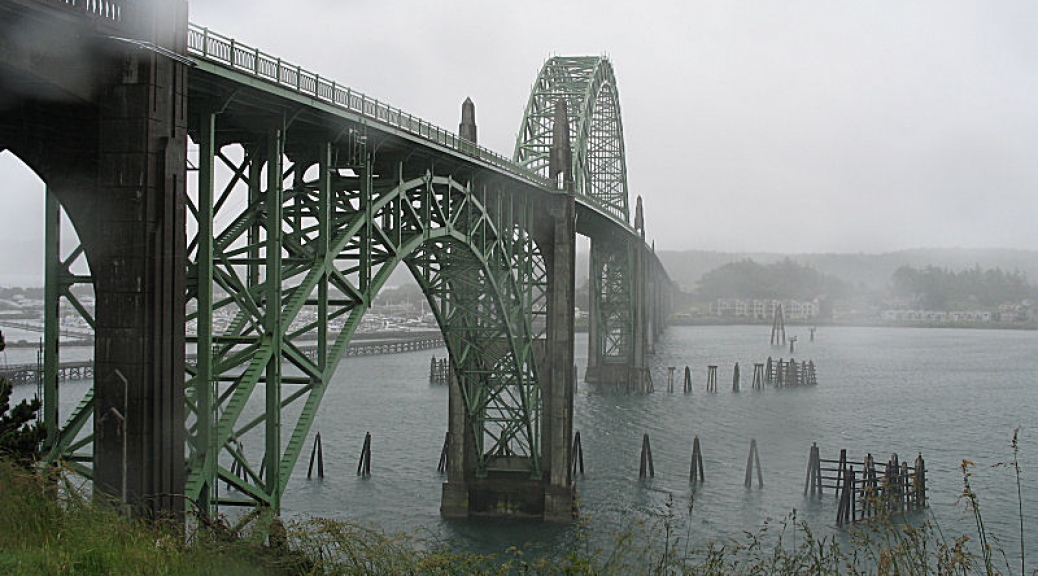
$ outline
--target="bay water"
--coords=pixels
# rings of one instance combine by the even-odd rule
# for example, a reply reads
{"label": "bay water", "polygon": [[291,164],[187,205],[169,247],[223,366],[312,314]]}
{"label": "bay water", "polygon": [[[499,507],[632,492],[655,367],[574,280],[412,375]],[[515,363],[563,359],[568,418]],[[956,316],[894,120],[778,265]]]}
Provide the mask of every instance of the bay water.
{"label": "bay water", "polygon": [[[322,433],[326,477],[306,479],[307,450],[288,484],[283,503],[286,515],[344,518],[482,553],[500,553],[510,546],[527,547],[539,553],[558,554],[578,545],[607,550],[617,534],[632,531],[646,536],[667,521],[694,544],[733,538],[796,514],[820,534],[838,534],[835,496],[804,497],[805,472],[811,443],[819,444],[822,458],[836,459],[842,448],[857,462],[870,452],[882,463],[894,452],[911,462],[919,452],[926,460],[930,509],[909,519],[935,521],[949,539],[976,531],[959,497],[963,489],[962,461],[973,461],[971,484],[979,496],[984,522],[1013,558],[1019,551],[1019,508],[1014,467],[998,466],[1015,458],[1009,443],[1015,428],[1021,427],[1019,456],[1026,547],[1038,551],[1038,546],[1038,386],[1038,331],[820,326],[811,342],[806,327],[786,330],[798,337],[794,353],[770,346],[768,326],[674,326],[667,329],[649,362],[655,386],[654,394],[617,392],[578,382],[573,425],[581,433],[586,473],[576,476],[581,522],[564,526],[509,520],[447,521],[438,516],[442,476],[436,469],[447,423],[447,388],[428,384],[429,357],[443,357],[444,349],[393,355],[344,358],[324,398],[313,431]],[[814,361],[819,384],[811,387],[750,389],[754,363],[770,357]],[[757,440],[764,486],[745,489],[743,481],[750,441]],[[692,443],[697,435],[701,441],[706,480],[694,490],[688,478]],[[639,456],[643,434],[649,434],[655,465],[655,478],[638,479]],[[357,462],[366,432],[372,433],[372,476],[357,477]],[[35,361],[35,351],[9,348],[0,360],[12,364]],[[64,413],[87,384],[70,382],[63,387]],[[586,363],[587,335],[577,334],[576,359],[581,377]],[[707,365],[718,365],[718,393],[705,392]],[[693,393],[681,393],[684,366],[692,368]],[[734,363],[741,367],[741,392],[731,391]],[[667,392],[667,367],[675,367],[675,393]],[[65,361],[83,355],[70,348]],[[16,397],[35,392],[24,388],[16,391]]]}

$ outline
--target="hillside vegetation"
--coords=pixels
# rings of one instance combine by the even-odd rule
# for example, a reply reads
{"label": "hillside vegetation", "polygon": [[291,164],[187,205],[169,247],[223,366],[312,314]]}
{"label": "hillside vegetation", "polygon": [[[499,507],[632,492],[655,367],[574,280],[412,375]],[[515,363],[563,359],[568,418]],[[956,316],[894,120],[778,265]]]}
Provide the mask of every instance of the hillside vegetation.
{"label": "hillside vegetation", "polygon": [[775,264],[787,258],[798,264],[811,267],[821,274],[835,277],[853,286],[870,290],[885,290],[890,286],[893,273],[903,266],[918,268],[934,267],[958,271],[979,267],[983,269],[998,269],[1008,272],[1019,272],[1031,283],[1038,282],[1038,251],[1003,249],[917,249],[878,254],[791,254],[769,253],[733,253],[706,251],[656,251],[672,279],[689,292],[695,290],[701,277],[708,272],[724,265],[749,259],[761,264]]}

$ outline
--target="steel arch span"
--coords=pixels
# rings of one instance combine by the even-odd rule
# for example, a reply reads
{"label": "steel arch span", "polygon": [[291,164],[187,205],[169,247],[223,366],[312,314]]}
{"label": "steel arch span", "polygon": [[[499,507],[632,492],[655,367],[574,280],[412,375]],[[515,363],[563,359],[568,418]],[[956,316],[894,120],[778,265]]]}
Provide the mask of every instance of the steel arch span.
{"label": "steel arch span", "polygon": [[[201,124],[199,186],[189,211],[198,215],[197,235],[189,244],[190,307],[188,338],[201,352],[187,379],[189,415],[187,496],[212,511],[219,504],[260,504],[278,510],[282,493],[301,453],[322,398],[365,312],[397,265],[406,264],[423,289],[444,336],[460,396],[456,438],[458,466],[477,478],[503,468],[537,478],[542,472],[539,419],[541,403],[533,341],[544,334],[546,272],[539,249],[528,232],[534,212],[523,196],[420,170],[399,160],[375,166],[360,137],[343,145],[310,146],[317,154],[284,154],[286,138],[275,129],[258,145],[247,145],[237,161],[212,145],[215,115],[205,115]],[[235,175],[221,192],[211,185],[216,161]],[[223,495],[216,493],[222,483],[234,487]]]}
{"label": "steel arch span", "polygon": [[575,151],[571,159],[575,192],[623,223],[630,222],[629,204],[623,130],[618,93],[612,64],[604,57],[567,57],[555,56],[545,62],[531,91],[515,147],[514,162],[547,177],[554,125],[556,102],[563,100],[571,117],[569,128],[571,149]]}
{"label": "steel arch span", "polygon": [[[556,107],[561,101],[572,116],[569,123],[570,173],[575,194],[625,226],[630,226],[629,199],[623,130],[617,85],[612,64],[603,56],[566,57],[556,56],[545,62],[532,89],[515,147],[514,161],[548,177],[557,116]],[[590,325],[587,381],[624,385],[641,378],[646,344],[641,324],[645,313],[639,307],[639,279],[646,275],[639,256],[641,248],[632,245],[631,237],[600,231],[592,236],[590,264]],[[644,231],[639,204],[634,223],[635,232],[644,243]]]}
{"label": "steel arch span", "polygon": [[[311,153],[286,155],[286,131],[271,130],[244,143],[218,143],[216,114],[204,114],[192,136],[198,140],[197,174],[187,196],[189,217],[187,342],[195,358],[186,364],[187,432],[186,497],[201,513],[214,514],[223,506],[252,506],[276,512],[332,378],[372,301],[397,267],[404,264],[424,291],[448,349],[453,372],[450,478],[461,484],[503,472],[538,479],[545,473],[541,417],[544,340],[546,330],[548,269],[533,230],[543,215],[527,195],[506,192],[487,183],[477,185],[391,161],[376,167],[355,134],[343,143],[311,146]],[[94,436],[82,430],[94,409],[90,393],[61,429],[47,459],[89,462]],[[230,176],[218,187],[214,176],[218,171]],[[91,468],[78,465],[79,472],[93,477]]]}

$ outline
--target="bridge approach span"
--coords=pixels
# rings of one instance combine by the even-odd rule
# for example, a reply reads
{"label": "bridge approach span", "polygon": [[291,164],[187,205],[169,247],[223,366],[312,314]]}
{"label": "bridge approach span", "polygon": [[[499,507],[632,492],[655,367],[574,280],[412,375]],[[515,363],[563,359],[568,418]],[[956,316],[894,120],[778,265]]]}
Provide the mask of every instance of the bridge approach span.
{"label": "bridge approach span", "polygon": [[[95,391],[72,415],[58,414],[56,371],[47,373],[45,388],[48,459],[71,461],[105,490],[146,513],[183,512],[186,502],[209,514],[223,506],[248,505],[276,512],[333,374],[374,297],[398,266],[407,266],[425,293],[450,353],[452,372],[449,415],[450,463],[441,511],[448,516],[503,514],[568,520],[574,507],[571,465],[575,235],[590,235],[598,264],[593,264],[592,328],[599,367],[589,367],[589,380],[639,378],[668,304],[669,279],[645,241],[639,209],[629,225],[618,102],[610,65],[600,58],[552,64],[554,71],[576,63],[599,71],[585,82],[590,98],[565,100],[574,114],[553,119],[552,132],[569,135],[529,146],[508,160],[468,140],[269,55],[187,23],[187,3],[48,0],[0,1],[5,28],[28,23],[73,35],[84,49],[74,53],[20,34],[0,64],[5,93],[0,94],[0,149],[11,149],[49,185],[47,310],[54,309],[75,281],[92,281],[96,296]],[[77,229],[92,274],[86,279],[71,274],[57,238],[58,201]],[[612,185],[588,187],[609,164]],[[58,366],[56,341],[47,345],[47,366]],[[543,157],[567,159],[555,175]],[[42,72],[29,64],[42,58],[54,66]],[[185,351],[200,352],[196,364],[184,362]],[[62,66],[75,81],[62,84]]]}

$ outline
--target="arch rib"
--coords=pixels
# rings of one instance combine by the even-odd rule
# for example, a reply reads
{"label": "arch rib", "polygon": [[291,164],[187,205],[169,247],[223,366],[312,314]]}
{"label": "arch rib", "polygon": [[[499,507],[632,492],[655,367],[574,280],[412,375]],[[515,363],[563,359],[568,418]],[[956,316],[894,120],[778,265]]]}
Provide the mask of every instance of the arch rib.
{"label": "arch rib", "polygon": [[551,144],[554,103],[563,98],[573,119],[570,123],[571,148],[575,151],[572,165],[577,195],[582,195],[621,222],[629,223],[629,204],[624,142],[619,100],[612,64],[605,57],[554,57],[545,62],[531,91],[515,148],[513,161],[548,178],[548,161]]}

